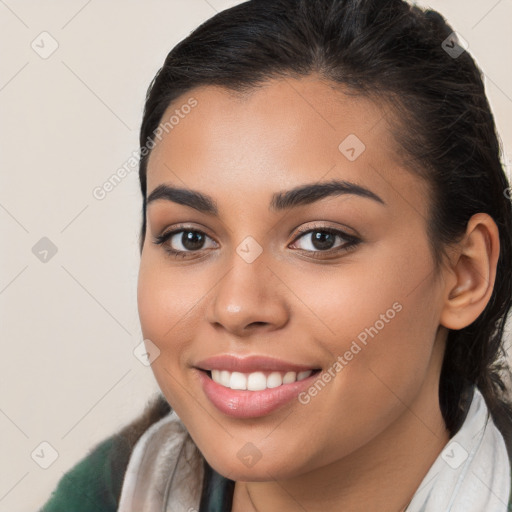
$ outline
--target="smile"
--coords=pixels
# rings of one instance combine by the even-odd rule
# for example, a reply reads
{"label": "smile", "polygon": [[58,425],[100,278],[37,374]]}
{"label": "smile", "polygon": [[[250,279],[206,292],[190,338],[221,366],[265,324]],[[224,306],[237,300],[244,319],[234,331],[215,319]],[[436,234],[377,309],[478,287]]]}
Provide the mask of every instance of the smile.
{"label": "smile", "polygon": [[213,381],[227,388],[238,390],[259,391],[271,388],[275,388],[287,384],[303,380],[310,376],[314,372],[311,370],[296,372],[292,371],[284,372],[268,372],[258,371],[250,373],[243,373],[235,371],[231,372],[227,370],[217,370],[211,370],[211,377]]}
{"label": "smile", "polygon": [[[299,394],[309,387],[316,378],[321,370],[304,370],[300,372],[280,372],[276,371],[268,372],[254,372],[246,374],[240,372],[223,370],[203,370],[195,369],[194,371],[205,396],[218,410],[228,416],[240,419],[256,418],[268,415],[288,404],[300,404],[295,400]],[[229,386],[216,382],[223,379],[227,385],[229,379]],[[240,388],[231,388],[231,383]]]}

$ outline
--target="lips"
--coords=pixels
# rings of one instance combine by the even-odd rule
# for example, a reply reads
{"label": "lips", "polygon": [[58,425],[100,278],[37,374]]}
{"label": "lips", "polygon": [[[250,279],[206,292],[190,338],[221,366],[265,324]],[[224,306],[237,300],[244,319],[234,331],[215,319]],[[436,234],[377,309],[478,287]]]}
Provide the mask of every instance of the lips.
{"label": "lips", "polygon": [[195,364],[195,374],[207,398],[221,412],[229,416],[241,419],[254,418],[267,415],[293,401],[301,391],[310,386],[320,370],[317,366],[291,362],[265,356],[255,355],[241,357],[229,354],[223,354],[204,359]]}
{"label": "lips", "polygon": [[268,415],[287,405],[298,407],[304,407],[296,399],[300,393],[310,386],[317,377],[317,371],[302,380],[283,384],[277,387],[254,391],[248,390],[235,390],[217,383],[208,375],[209,371],[195,369],[194,374],[197,378],[205,396],[210,402],[214,406],[222,413],[233,418],[242,419],[256,418]]}
{"label": "lips", "polygon": [[318,366],[294,363],[271,357],[256,355],[241,357],[228,354],[223,354],[202,360],[195,364],[196,368],[207,371],[218,370],[226,370],[230,372],[238,372],[248,374],[255,372],[270,372],[272,371],[285,373],[290,372],[300,373],[310,370],[318,370]]}

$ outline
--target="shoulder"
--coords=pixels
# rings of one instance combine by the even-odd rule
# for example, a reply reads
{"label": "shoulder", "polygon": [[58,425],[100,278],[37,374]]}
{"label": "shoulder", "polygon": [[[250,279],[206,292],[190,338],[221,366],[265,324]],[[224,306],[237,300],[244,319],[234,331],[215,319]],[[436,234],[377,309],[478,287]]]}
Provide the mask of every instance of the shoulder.
{"label": "shoulder", "polygon": [[88,454],[63,475],[49,499],[39,512],[96,512],[113,512],[117,511],[122,486],[129,460],[134,446],[143,433],[155,422],[164,416],[170,411],[170,407],[160,393],[146,407],[142,415],[115,434],[106,438],[91,449]]}
{"label": "shoulder", "polygon": [[97,445],[69,471],[63,475],[48,501],[41,510],[41,512],[63,512],[67,510],[78,512],[95,511],[100,512],[115,511],[117,506],[116,493],[119,478],[123,476],[111,470],[114,462],[122,470],[127,463],[129,456],[123,449],[116,436],[111,436]]}

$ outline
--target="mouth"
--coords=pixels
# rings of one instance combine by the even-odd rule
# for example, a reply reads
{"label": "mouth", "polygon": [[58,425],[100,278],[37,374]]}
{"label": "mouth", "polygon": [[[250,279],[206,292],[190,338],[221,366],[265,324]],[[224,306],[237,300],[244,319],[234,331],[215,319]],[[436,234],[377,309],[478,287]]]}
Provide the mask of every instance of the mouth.
{"label": "mouth", "polygon": [[[243,357],[239,354],[225,353],[213,356],[197,362],[193,365],[194,373],[197,378],[205,396],[219,411],[231,417],[243,419],[265,416],[286,405],[293,406],[294,399],[298,398],[300,393],[312,385],[321,369],[314,365],[307,365],[301,362],[283,360],[260,354],[253,354]],[[300,403],[297,399],[295,406]]]}
{"label": "mouth", "polygon": [[[205,396],[216,409],[227,416],[238,419],[249,419],[263,417],[269,415],[285,406],[296,407],[305,407],[298,399],[301,393],[313,384],[321,370],[320,369],[304,370],[298,376],[296,372],[261,371],[248,374],[215,369],[209,370],[195,368],[195,373]],[[225,383],[216,382],[218,380]]]}
{"label": "mouth", "polygon": [[299,382],[319,373],[322,369],[311,369],[298,372],[294,371],[258,371],[247,373],[235,371],[214,369],[210,370],[202,370],[209,378],[219,385],[232,390],[261,391],[268,389],[278,388],[288,384]]}

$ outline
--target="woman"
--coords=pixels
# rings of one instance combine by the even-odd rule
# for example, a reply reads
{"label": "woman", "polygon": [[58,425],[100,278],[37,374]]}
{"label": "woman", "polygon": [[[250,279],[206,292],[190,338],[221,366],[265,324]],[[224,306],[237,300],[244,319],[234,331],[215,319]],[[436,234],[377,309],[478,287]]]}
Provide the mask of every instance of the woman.
{"label": "woman", "polygon": [[505,511],[510,509],[512,424],[503,333],[511,301],[512,215],[497,135],[479,71],[463,43],[438,13],[413,7],[399,0],[252,0],[213,16],[173,49],[149,88],[141,130],[140,180],[143,199],[138,305],[149,360],[162,393],[141,418],[110,438],[65,476],[44,510],[245,511],[337,510],[364,511]]}

